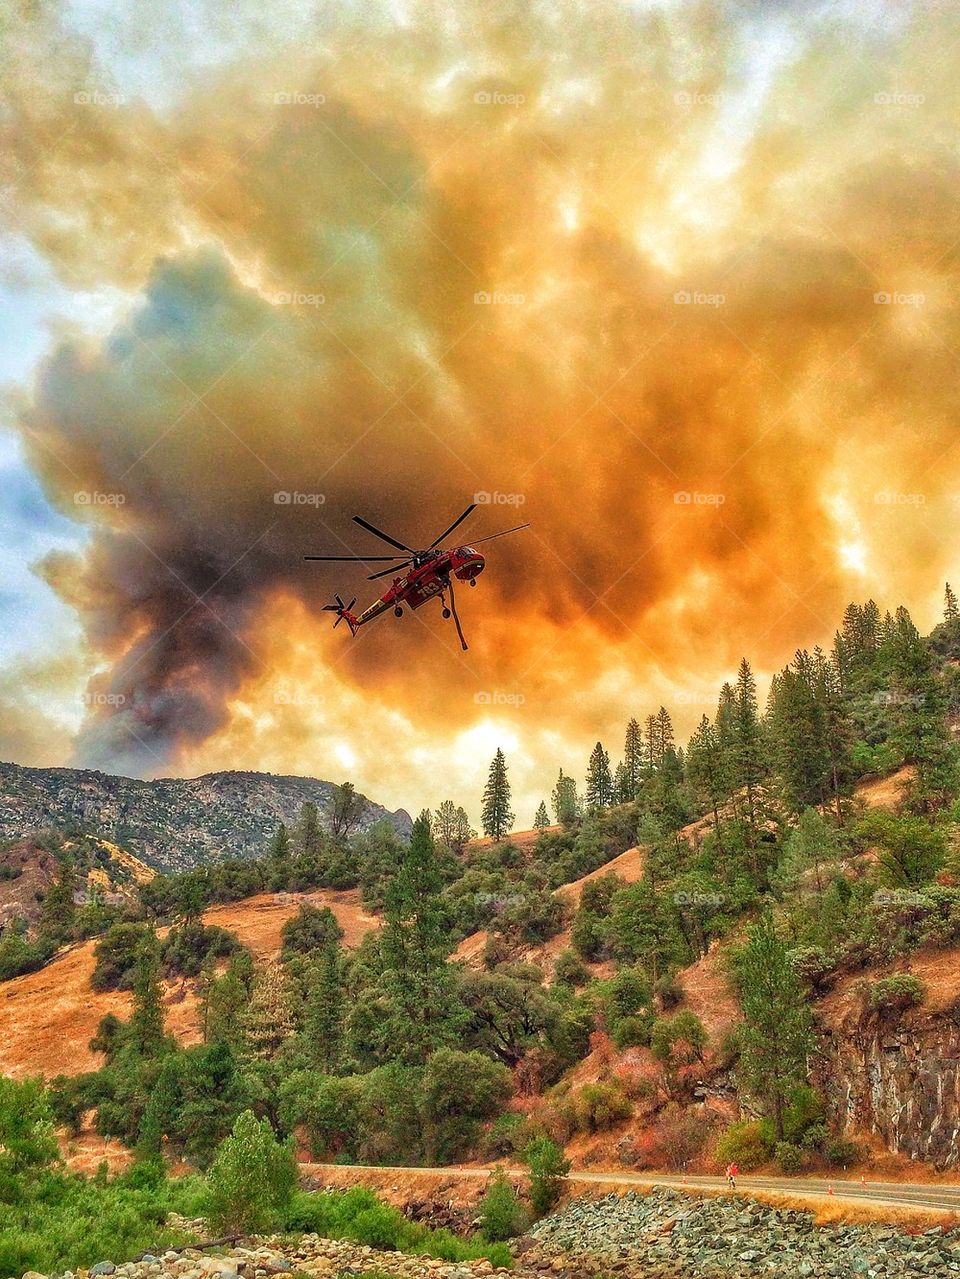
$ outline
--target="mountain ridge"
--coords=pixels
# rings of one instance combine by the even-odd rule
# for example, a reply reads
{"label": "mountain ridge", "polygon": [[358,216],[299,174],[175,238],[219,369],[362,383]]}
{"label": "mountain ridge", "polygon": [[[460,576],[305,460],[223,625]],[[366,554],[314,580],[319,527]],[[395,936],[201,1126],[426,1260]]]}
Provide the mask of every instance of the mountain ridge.
{"label": "mountain ridge", "polygon": [[[141,780],[93,770],[64,767],[38,768],[0,761],[0,840],[12,840],[42,830],[81,831],[110,839],[158,871],[179,871],[230,856],[253,858],[263,855],[271,835],[281,822],[292,826],[305,802],[316,803],[321,825],[328,828],[337,785],[322,779],[230,769],[189,778],[171,777]],[[386,818],[402,836],[408,835],[413,823],[404,809],[392,811],[361,794],[357,830],[365,830]]]}

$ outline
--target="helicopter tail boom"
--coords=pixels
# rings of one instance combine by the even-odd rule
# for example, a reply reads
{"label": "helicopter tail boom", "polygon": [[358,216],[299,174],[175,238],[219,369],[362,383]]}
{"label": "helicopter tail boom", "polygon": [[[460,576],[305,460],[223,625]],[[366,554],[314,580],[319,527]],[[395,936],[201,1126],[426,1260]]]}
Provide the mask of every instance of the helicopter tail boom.
{"label": "helicopter tail boom", "polygon": [[334,611],[337,615],[337,619],[334,623],[334,630],[345,619],[352,634],[356,634],[358,620],[351,610],[356,602],[356,596],[346,606],[338,593],[335,597],[335,603],[324,605],[324,611]]}

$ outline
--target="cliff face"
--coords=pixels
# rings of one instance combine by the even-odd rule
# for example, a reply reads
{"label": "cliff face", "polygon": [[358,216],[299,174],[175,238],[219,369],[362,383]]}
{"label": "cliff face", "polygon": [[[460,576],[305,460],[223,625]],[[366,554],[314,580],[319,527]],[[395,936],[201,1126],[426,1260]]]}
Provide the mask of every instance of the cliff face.
{"label": "cliff face", "polygon": [[833,1112],[853,1133],[866,1131],[878,1135],[890,1150],[944,1169],[960,1166],[960,1004],[960,982],[953,978],[929,1004],[902,1014],[869,1012],[850,993],[834,1001],[826,1018],[821,1018],[821,1049],[817,1071],[819,1085],[829,1099]]}

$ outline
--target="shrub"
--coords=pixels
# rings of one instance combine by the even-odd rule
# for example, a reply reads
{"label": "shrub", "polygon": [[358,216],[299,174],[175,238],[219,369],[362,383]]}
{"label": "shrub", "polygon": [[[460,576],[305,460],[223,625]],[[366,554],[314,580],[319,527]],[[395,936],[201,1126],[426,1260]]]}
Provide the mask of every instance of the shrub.
{"label": "shrub", "polygon": [[628,1047],[647,1047],[650,1042],[653,1019],[652,1014],[643,1014],[624,1017],[614,1022],[612,1034],[612,1038],[618,1052]]}
{"label": "shrub", "polygon": [[833,1166],[844,1167],[858,1163],[861,1157],[860,1147],[855,1143],[841,1139],[831,1139],[824,1145],[824,1154],[828,1162]]}
{"label": "shrub", "polygon": [[111,990],[128,990],[132,988],[134,972],[143,944],[155,935],[150,925],[134,923],[120,923],[109,929],[94,948],[95,965],[91,978],[91,985],[94,990],[100,992]]}
{"label": "shrub", "polygon": [[523,1138],[526,1126],[524,1116],[516,1113],[508,1112],[498,1117],[491,1126],[484,1139],[484,1151],[487,1158],[494,1159],[508,1156],[515,1153],[523,1142]]}
{"label": "shrub", "polygon": [[496,1169],[479,1206],[479,1214],[481,1231],[485,1238],[492,1242],[504,1241],[522,1233],[526,1224],[525,1215],[518,1197],[512,1185],[502,1169]]}
{"label": "shrub", "polygon": [[562,1192],[564,1181],[569,1174],[571,1163],[565,1157],[562,1148],[545,1136],[531,1141],[524,1153],[524,1160],[530,1170],[529,1192],[534,1211],[539,1215],[545,1214],[556,1204]]}
{"label": "shrub", "polygon": [[585,985],[590,979],[590,973],[584,964],[572,950],[566,948],[557,958],[554,971],[554,979],[558,983],[575,987]]}
{"label": "shrub", "polygon": [[581,1131],[596,1132],[606,1130],[630,1116],[633,1106],[618,1086],[607,1083],[586,1084],[577,1095],[574,1103],[577,1126]]}
{"label": "shrub", "polygon": [[773,1152],[773,1141],[769,1126],[759,1121],[751,1120],[733,1123],[724,1132],[718,1141],[715,1153],[716,1161],[723,1166],[733,1162],[746,1171],[751,1171],[761,1166],[769,1160]]}
{"label": "shrub", "polygon": [[802,1171],[804,1160],[803,1149],[789,1142],[784,1141],[776,1143],[774,1154],[777,1163],[781,1171],[787,1175],[795,1175]]}
{"label": "shrub", "polygon": [[252,1111],[246,1110],[237,1118],[231,1134],[221,1145],[208,1176],[210,1196],[209,1218],[214,1227],[227,1233],[246,1233],[263,1232],[277,1227],[284,1219],[297,1178],[297,1167],[291,1143],[279,1143],[268,1120],[258,1121]]}
{"label": "shrub", "polygon": [[923,983],[913,974],[901,973],[882,978],[873,983],[869,991],[869,1001],[871,1008],[880,1011],[902,1011],[922,1003],[925,997],[925,989]]}
{"label": "shrub", "polygon": [[235,934],[221,927],[192,922],[177,928],[171,928],[161,946],[161,963],[165,977],[197,977],[208,960],[229,957],[244,948]]}

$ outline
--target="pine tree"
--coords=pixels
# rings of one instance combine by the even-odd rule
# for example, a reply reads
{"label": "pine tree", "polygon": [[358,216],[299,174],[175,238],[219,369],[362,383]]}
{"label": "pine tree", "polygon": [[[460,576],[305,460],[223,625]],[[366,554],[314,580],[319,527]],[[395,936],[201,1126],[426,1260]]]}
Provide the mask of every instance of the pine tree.
{"label": "pine tree", "polygon": [[631,718],[627,726],[625,740],[623,765],[624,773],[624,785],[621,800],[625,802],[632,801],[636,796],[642,779],[644,762],[643,753],[643,737],[641,728],[636,718]]}
{"label": "pine tree", "polygon": [[143,1057],[151,1057],[160,1051],[164,1044],[164,1021],[160,975],[159,944],[155,933],[141,945],[136,964],[132,988],[133,1008],[129,1023],[129,1037],[138,1054]]}
{"label": "pine tree", "polygon": [[830,755],[827,744],[826,709],[818,698],[814,665],[808,653],[798,651],[792,666],[785,669],[778,678],[775,697],[770,716],[775,757],[785,796],[793,811],[798,812],[811,805],[825,803],[830,766]]}
{"label": "pine tree", "polygon": [[897,608],[891,640],[892,660],[891,672],[893,724],[891,740],[902,752],[905,761],[916,766],[916,779],[913,791],[914,801],[922,811],[929,812],[943,807],[956,792],[958,776],[956,753],[946,719],[943,696],[935,674],[933,659],[928,643],[920,636],[906,608]]}
{"label": "pine tree", "polygon": [[729,795],[730,777],[720,744],[718,731],[705,714],[690,740],[686,760],[686,772],[688,781],[699,801],[707,806],[713,814],[718,846],[723,850],[719,805]]}
{"label": "pine tree", "polygon": [[71,932],[76,915],[75,897],[77,877],[74,860],[69,852],[62,850],[56,854],[57,870],[56,877],[44,900],[41,916],[41,931],[49,937],[66,939]]}
{"label": "pine tree", "polygon": [[205,1041],[209,1043],[222,1042],[238,1049],[243,1043],[244,1033],[243,1021],[249,1000],[252,981],[252,963],[248,952],[240,952],[230,959],[225,973],[210,983],[202,1009],[202,1022],[205,1033]]}
{"label": "pine tree", "polygon": [[661,765],[669,752],[675,751],[674,732],[671,717],[665,707],[661,706],[656,717],[656,725],[658,761]]}
{"label": "pine tree", "polygon": [[800,815],[797,826],[788,836],[775,876],[776,883],[784,890],[793,891],[799,887],[807,874],[812,871],[818,895],[822,899],[824,889],[823,868],[834,864],[840,857],[841,851],[835,830],[820,814],[815,808],[807,808]]}
{"label": "pine tree", "polygon": [[614,770],[613,783],[614,804],[623,804],[631,802],[634,797],[631,792],[627,771],[624,762],[619,762]]}
{"label": "pine tree", "polygon": [[741,1032],[741,1064],[749,1086],[763,1097],[778,1141],[784,1141],[786,1104],[791,1092],[806,1080],[806,1057],[813,1047],[812,1019],[803,988],[792,963],[787,947],[777,934],[771,919],[767,916],[750,930],[748,941],[734,956],[739,997],[745,1020]]}
{"label": "pine tree", "polygon": [[651,774],[656,770],[660,760],[658,741],[658,729],[656,715],[647,715],[645,723],[644,760],[647,772]]}
{"label": "pine tree", "polygon": [[573,825],[579,815],[579,802],[576,789],[575,779],[565,775],[561,767],[559,773],[558,780],[552,794],[552,803],[557,822],[566,828]]}
{"label": "pine tree", "polygon": [[591,754],[588,765],[585,795],[587,806],[594,808],[604,808],[611,804],[613,796],[613,781],[611,771],[609,754],[598,740]]}
{"label": "pine tree", "polygon": [[756,825],[756,790],[763,773],[762,738],[754,675],[745,657],[739,666],[734,705],[734,746],[737,775],[737,783],[746,790],[748,816],[752,827]]}
{"label": "pine tree", "polygon": [[957,598],[948,581],[945,585],[944,619],[946,623],[956,622],[960,617]]}
{"label": "pine tree", "polygon": [[351,782],[343,782],[334,792],[331,810],[331,833],[338,838],[346,838],[359,823],[363,813],[363,802]]}
{"label": "pine tree", "polygon": [[270,961],[256,974],[249,1000],[243,1019],[243,1031],[245,1046],[252,1056],[271,1061],[293,1032],[294,1024],[291,997],[284,969],[278,961]]}
{"label": "pine tree", "polygon": [[541,833],[550,825],[550,820],[545,803],[541,801],[536,812],[534,820],[534,828]]}
{"label": "pine tree", "polygon": [[267,855],[271,862],[285,865],[289,863],[290,851],[290,841],[288,827],[282,822],[277,828],[270,842]]}
{"label": "pine tree", "polygon": [[455,1039],[465,1015],[459,1001],[454,972],[446,962],[449,946],[441,894],[443,882],[428,818],[423,813],[415,822],[411,838],[402,851],[400,864],[386,888],[382,937],[383,983],[390,1012],[387,1040],[393,1058],[419,1065],[427,1054]]}
{"label": "pine tree", "polygon": [[313,855],[319,853],[322,848],[322,837],[317,806],[312,801],[307,801],[302,805],[294,834],[294,841],[297,851],[304,855]]}
{"label": "pine tree", "polygon": [[515,815],[510,809],[510,787],[507,775],[507,767],[503,751],[498,748],[490,767],[488,781],[483,795],[482,824],[484,834],[498,842],[510,831]]}
{"label": "pine tree", "polygon": [[307,972],[307,988],[304,1009],[304,1035],[313,1064],[320,1070],[329,1074],[337,1073],[340,1067],[343,1052],[344,1016],[344,998],[339,947],[335,938],[331,937],[321,948]]}

